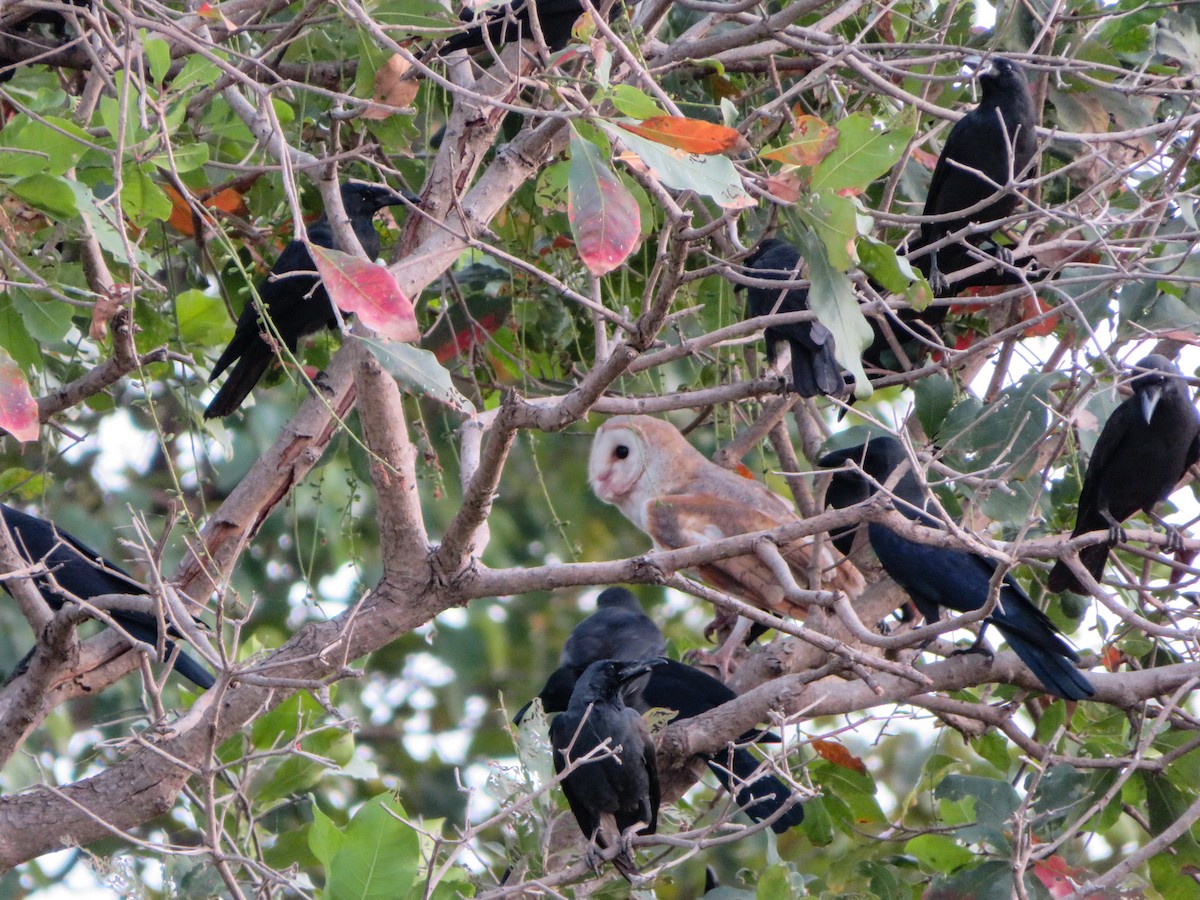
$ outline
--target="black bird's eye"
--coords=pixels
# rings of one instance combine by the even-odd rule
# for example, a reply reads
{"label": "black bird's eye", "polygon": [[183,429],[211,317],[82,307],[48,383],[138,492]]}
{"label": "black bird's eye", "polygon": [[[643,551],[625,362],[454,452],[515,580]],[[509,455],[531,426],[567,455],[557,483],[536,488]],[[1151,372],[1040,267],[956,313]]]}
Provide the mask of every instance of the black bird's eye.
{"label": "black bird's eye", "polygon": [[628,446],[624,445],[617,445],[614,450],[614,456],[618,459],[626,459],[629,455],[630,451]]}

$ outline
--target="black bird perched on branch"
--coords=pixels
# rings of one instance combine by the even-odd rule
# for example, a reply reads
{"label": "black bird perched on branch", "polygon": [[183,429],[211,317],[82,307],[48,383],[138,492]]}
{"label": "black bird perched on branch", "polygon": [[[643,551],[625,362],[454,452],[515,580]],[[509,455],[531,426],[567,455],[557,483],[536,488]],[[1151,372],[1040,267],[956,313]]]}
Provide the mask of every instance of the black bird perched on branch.
{"label": "black bird perched on branch", "polygon": [[[1036,153],[1035,110],[1025,77],[1019,65],[1005,58],[995,57],[982,63],[975,73],[983,89],[980,103],[953,126],[933,171],[923,215],[930,217],[962,213],[954,218],[923,223],[919,240],[910,252],[930,245],[973,224],[995,222],[1015,212],[1020,196],[1010,187],[1012,180],[1025,177]],[[947,288],[943,273],[956,271],[977,261],[964,247],[955,251],[948,247],[914,260],[927,276],[936,296],[946,296]],[[965,242],[977,247],[990,238],[990,231],[964,237]],[[999,258],[1011,263],[1011,257],[1002,252]],[[943,310],[935,315],[944,319],[944,308],[930,308]]]}
{"label": "black bird perched on branch", "polygon": [[[1200,459],[1200,419],[1179,369],[1168,359],[1156,354],[1145,357],[1134,369],[1133,394],[1114,410],[1101,432],[1086,470],[1078,504],[1077,521],[1071,536],[1108,529],[1109,542],[1083,548],[1079,554],[1082,565],[1099,581],[1112,546],[1126,539],[1120,524],[1140,510],[1157,520],[1154,509],[1171,494],[1189,468]],[[1087,593],[1083,586],[1064,562],[1058,561],[1048,578],[1048,590]],[[1177,545],[1179,536],[1171,526],[1165,526]]]}
{"label": "black bird perched on branch", "polygon": [[[0,512],[21,557],[29,563],[43,563],[51,573],[35,578],[34,583],[51,609],[58,611],[67,599],[63,592],[84,600],[107,594],[148,595],[148,591],[119,566],[103,557],[73,536],[47,521],[0,503]],[[157,647],[159,638],[158,619],[150,613],[127,610],[111,610],[108,615],[132,637],[153,647]],[[174,664],[175,670],[200,688],[206,689],[214,685],[214,678],[203,666],[183,652],[178,652]],[[169,658],[174,648],[172,641],[165,641],[165,651]],[[7,591],[7,581],[1,585]]]}
{"label": "black bird perched on branch", "polygon": [[[871,546],[884,569],[910,596],[928,624],[937,623],[942,608],[965,613],[982,609],[988,601],[990,585],[998,564],[968,551],[922,544],[902,536],[882,523],[872,522],[867,525]],[[1079,655],[1064,641],[1054,623],[1035,605],[1010,573],[1004,577],[994,610],[983,622],[972,650],[982,650],[985,627],[990,624],[1000,630],[1011,648],[1050,693],[1074,701],[1094,695],[1094,686],[1075,666]],[[820,466],[833,467],[854,459],[878,485],[885,485],[894,471],[910,462],[901,443],[891,436],[880,436],[862,445],[830,453],[819,461]],[[891,490],[898,510],[908,518],[926,526],[940,529],[942,525],[925,511],[925,501],[917,479],[910,469]],[[863,475],[855,472],[840,472],[836,477],[867,481]]]}
{"label": "black bird perched on branch", "polygon": [[[566,710],[578,679],[590,664],[607,658],[630,661],[664,655],[666,647],[661,631],[642,611],[634,595],[623,587],[606,588],[598,600],[599,609],[576,627],[565,644],[558,669],[550,676],[539,695],[546,713],[557,713]],[[646,677],[627,683],[622,696],[626,705],[642,713],[654,708],[675,710],[678,720],[694,717],[738,698],[725,684],[696,668],[670,659],[660,659]],[[772,823],[773,830],[780,834],[803,821],[803,809],[783,782],[771,775],[755,777],[761,762],[744,747],[734,746],[726,753],[704,758],[707,765],[752,821],[763,821],[785,806],[789,808]],[[778,742],[778,736],[754,730],[738,738],[738,744],[750,742]],[[528,708],[528,703],[513,718],[519,724]]]}
{"label": "black bird perched on branch", "polygon": [[[477,23],[464,31],[451,37],[436,50],[442,54],[462,49],[475,49],[490,45],[497,48],[513,41],[534,38],[530,9],[528,0],[516,0],[507,4],[489,7],[480,15],[470,8],[463,8],[459,18],[466,23]],[[538,24],[548,49],[553,52],[564,49],[571,41],[573,27],[584,11],[581,0],[537,0],[534,4]],[[603,3],[596,3],[597,8],[603,7]]]}
{"label": "black bird perched on branch", "polygon": [[[277,356],[274,347],[281,343],[294,354],[303,337],[335,324],[331,302],[305,244],[296,239],[285,247],[268,276],[257,286],[257,294],[270,320],[270,325],[263,321],[259,304],[252,298],[248,300],[237,321],[234,337],[218,359],[210,376],[210,383],[232,364],[232,371],[205,411],[205,418],[224,417],[236,410],[266,372]],[[341,186],[342,202],[355,234],[367,256],[373,259],[379,254],[380,242],[372,218],[381,208],[415,201],[414,196],[395,192],[387,186],[348,182]],[[325,214],[307,229],[308,239],[317,246],[340,250]]]}
{"label": "black bird perched on branch", "polygon": [[[768,362],[773,365],[776,359],[776,346],[785,340],[790,346],[794,389],[802,396],[840,395],[846,390],[841,368],[834,355],[834,337],[827,327],[815,321],[768,326],[764,335]],[[757,278],[790,281],[797,279],[801,256],[797,248],[784,240],[772,238],[762,242],[745,261],[746,274]],[[746,287],[747,313],[752,317],[809,310],[808,291],[803,289],[784,290],[759,287]]]}
{"label": "black bird perched on branch", "polygon": [[[637,874],[630,841],[630,831],[637,826],[641,835],[656,832],[660,797],[654,745],[640,714],[626,706],[622,698],[623,685],[648,673],[656,661],[623,662],[605,659],[591,664],[576,682],[567,710],[555,718],[549,729],[555,770],[561,775],[569,765],[592,753],[593,757],[566,774],[561,783],[571,810],[586,838],[601,849],[616,846],[621,849],[613,861],[617,869],[631,881]],[[594,869],[598,864],[590,847],[587,858]]]}

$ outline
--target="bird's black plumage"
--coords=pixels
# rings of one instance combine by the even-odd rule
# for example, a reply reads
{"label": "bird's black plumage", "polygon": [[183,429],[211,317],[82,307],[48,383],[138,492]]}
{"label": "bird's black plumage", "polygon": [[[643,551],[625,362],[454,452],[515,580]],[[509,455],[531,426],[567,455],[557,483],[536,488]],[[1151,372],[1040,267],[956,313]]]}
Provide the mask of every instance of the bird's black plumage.
{"label": "bird's black plumage", "polygon": [[[266,372],[277,356],[274,348],[276,331],[283,344],[294,353],[303,337],[335,324],[331,301],[316,271],[316,266],[304,244],[296,239],[287,245],[276,261],[269,276],[258,285],[257,293],[274,329],[263,322],[259,306],[253,299],[248,300],[239,317],[232,340],[215,363],[209,381],[213,381],[232,364],[232,370],[204,412],[205,418],[224,417],[235,411]],[[348,181],[340,187],[343,206],[359,242],[372,260],[379,254],[380,242],[372,218],[383,207],[402,204],[408,197],[385,186]],[[307,229],[308,239],[317,246],[340,250],[326,215],[322,216]]]}
{"label": "bird's black plumage", "polygon": [[[921,249],[973,224],[994,222],[1013,214],[1019,202],[1018,194],[1003,189],[1015,179],[1025,177],[1036,152],[1036,114],[1025,76],[1016,62],[995,56],[981,65],[976,74],[982,89],[981,102],[953,126],[933,171],[923,216],[942,216],[962,212],[960,217],[923,223],[919,239],[911,249]],[[947,249],[930,252],[927,263],[916,262],[926,273],[937,295],[946,295],[944,273],[967,267],[977,260],[962,248],[956,252]],[[990,231],[966,238],[977,247],[990,236]],[[970,210],[990,200],[979,209]]]}
{"label": "bird's black plumage", "polygon": [[[462,49],[475,49],[490,45],[497,48],[514,41],[534,38],[528,0],[516,0],[512,3],[491,7],[479,15],[469,8],[463,8],[459,19],[473,26],[447,39],[436,52],[443,54]],[[536,0],[535,9],[539,26],[548,49],[553,52],[561,50],[570,43],[574,24],[584,12],[582,3],[577,0]]]}
{"label": "bird's black plumage", "polygon": [[622,698],[623,685],[649,671],[654,661],[624,662],[604,660],[591,664],[576,682],[567,710],[555,718],[549,728],[555,771],[562,774],[569,764],[584,757],[608,741],[609,755],[602,754],[566,774],[561,783],[570,807],[584,835],[599,848],[621,847],[613,863],[630,880],[638,873],[628,841],[630,830],[639,825],[638,834],[652,834],[656,831],[660,794],[653,741],[640,714],[626,706]]}
{"label": "bird's black plumage", "polygon": [[[845,382],[834,352],[834,337],[827,327],[816,321],[769,326],[764,335],[768,360],[773,364],[776,358],[776,346],[785,340],[790,346],[794,389],[802,396],[839,395],[845,392]],[[796,280],[801,257],[797,248],[782,239],[764,240],[745,261],[747,274],[758,278],[785,281]],[[747,315],[753,317],[808,310],[808,291],[803,289],[782,290],[758,287],[746,287]]]}
{"label": "bird's black plumage", "polygon": [[[902,536],[880,522],[867,525],[871,546],[884,569],[910,596],[928,623],[938,622],[942,608],[961,612],[980,610],[986,604],[997,563],[966,551],[922,544]],[[1055,625],[1033,602],[1010,574],[1004,577],[996,606],[984,622],[999,629],[1012,649],[1050,693],[1073,701],[1094,695],[1094,686],[1073,664],[1079,660],[1075,651],[1064,641]],[[833,467],[855,459],[869,476],[882,486],[897,468],[909,462],[901,443],[889,436],[873,437],[867,444],[830,453],[819,461],[820,466]],[[892,490],[898,510],[907,517],[934,529],[942,525],[925,511],[924,498],[913,472],[906,472]],[[866,479],[857,473],[842,472],[839,477]]]}
{"label": "bird's black plumage", "polygon": [[[56,611],[62,607],[66,598],[54,588],[54,582],[64,591],[82,599],[108,594],[148,595],[147,590],[122,569],[49,521],[25,513],[0,503],[0,512],[21,557],[31,563],[43,562],[52,574],[52,578],[44,576],[35,579],[35,584],[49,606]],[[157,647],[159,636],[158,620],[151,614],[125,610],[112,610],[109,616],[135,639]],[[175,670],[199,687],[206,689],[214,684],[213,675],[187,654],[179,652],[175,661]],[[173,649],[173,644],[168,640],[164,646],[169,657]],[[8,583],[0,583],[6,590]]]}
{"label": "bird's black plumage", "polygon": [[[597,611],[575,627],[564,648],[559,665],[538,695],[547,714],[565,711],[578,678],[591,663],[608,658],[627,661],[663,656],[666,644],[658,627],[643,613],[633,594],[624,588],[608,588],[600,595]],[[628,683],[623,692],[624,703],[641,713],[656,708],[676,711],[678,720],[694,717],[736,699],[737,695],[720,681],[694,667],[664,657],[644,676]],[[771,775],[754,777],[761,762],[744,747],[735,746],[704,761],[753,822],[764,820],[786,805],[788,809],[771,824],[776,833],[782,833],[803,820],[803,809],[783,782]],[[778,736],[754,730],[738,738],[737,744],[778,742]],[[528,708],[528,704],[513,717],[518,724]]]}
{"label": "bird's black plumage", "polygon": [[[1071,536],[1108,529],[1111,542],[1082,548],[1079,555],[1083,566],[1099,581],[1112,545],[1122,539],[1120,524],[1140,510],[1150,515],[1173,491],[1189,468],[1200,459],[1200,419],[1179,369],[1169,360],[1155,353],[1137,363],[1132,381],[1133,395],[1118,406],[1106,422],[1089,461],[1080,494],[1076,524]],[[1087,592],[1065,563],[1059,561],[1052,570],[1047,583],[1050,591]]]}

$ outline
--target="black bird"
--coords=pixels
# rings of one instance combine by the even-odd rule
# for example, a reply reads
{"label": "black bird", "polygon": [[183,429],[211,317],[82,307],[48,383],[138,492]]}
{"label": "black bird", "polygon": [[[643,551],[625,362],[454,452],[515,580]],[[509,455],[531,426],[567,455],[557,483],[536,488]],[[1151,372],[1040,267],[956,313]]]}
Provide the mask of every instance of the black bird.
{"label": "black bird", "polygon": [[[66,599],[54,586],[54,581],[65,592],[85,600],[105,594],[148,595],[148,591],[119,566],[103,557],[79,540],[48,521],[0,504],[0,512],[21,557],[31,563],[44,563],[54,577],[41,576],[35,579],[35,585],[49,606],[57,612],[63,605]],[[157,647],[159,635],[157,618],[151,614],[125,610],[112,610],[109,616],[134,638],[151,646]],[[214,685],[214,678],[202,665],[181,651],[175,658],[174,669],[202,690]],[[164,647],[169,658],[174,645],[168,640]],[[5,582],[0,584],[7,591]]]}
{"label": "black bird", "polygon": [[[479,23],[451,37],[436,50],[442,54],[462,49],[475,49],[490,45],[497,48],[513,41],[534,38],[528,0],[515,0],[511,3],[490,7],[482,13],[482,23],[474,10],[465,7],[460,13],[460,19],[467,23]],[[571,41],[574,24],[584,12],[581,0],[536,0],[537,20],[547,47],[552,53],[564,49]],[[599,8],[604,4],[594,4]]]}
{"label": "black bird", "polygon": [[[1153,518],[1155,508],[1171,494],[1189,468],[1200,459],[1200,419],[1179,369],[1169,360],[1154,353],[1137,364],[1131,384],[1134,393],[1114,410],[1101,432],[1086,470],[1078,503],[1077,520],[1072,536],[1107,529],[1110,542],[1083,548],[1079,554],[1081,563],[1099,581],[1112,546],[1125,539],[1121,523],[1140,510]],[[1048,580],[1048,590],[1087,593],[1083,586],[1062,560],[1053,567]],[[1168,534],[1178,540],[1178,534],[1168,525]]]}
{"label": "black bird", "polygon": [[[565,643],[557,668],[538,695],[547,714],[566,711],[576,682],[590,664],[607,658],[626,662],[663,656],[667,645],[657,625],[644,614],[634,594],[623,587],[609,587],[599,595],[597,611],[577,625]],[[632,681],[624,687],[623,702],[642,713],[657,707],[676,711],[678,720],[694,717],[736,699],[737,695],[720,681],[698,669],[663,657],[646,677]],[[776,833],[782,833],[803,821],[803,809],[783,782],[771,775],[753,778],[761,763],[745,747],[735,746],[726,753],[707,758],[705,763],[753,821],[762,821],[790,803],[790,808],[771,824]],[[740,737],[736,744],[779,742],[778,736],[754,730]],[[518,725],[528,709],[528,703],[513,718]]]}
{"label": "black bird", "polygon": [[[907,539],[881,523],[872,522],[867,526],[871,546],[884,569],[910,596],[928,624],[938,622],[942,608],[964,613],[981,609],[987,603],[990,582],[997,568],[996,562],[962,550],[926,545]],[[1064,641],[1054,623],[1035,605],[1010,573],[1004,577],[995,609],[982,623],[979,636],[972,650],[981,649],[986,626],[991,624],[1001,631],[1011,648],[1050,693],[1074,701],[1094,695],[1094,686],[1074,665],[1079,655]],[[898,467],[909,463],[901,443],[890,436],[873,437],[868,444],[837,451],[822,458],[818,465],[834,468],[854,459],[877,484],[884,485]],[[892,490],[898,510],[908,518],[934,529],[942,525],[925,511],[925,500],[911,468]],[[836,477],[865,480],[863,475],[844,471]]]}
{"label": "black bird", "polygon": [[630,661],[662,657],[666,650],[666,641],[657,625],[644,613],[635,595],[624,587],[608,587],[597,597],[597,610],[574,628],[565,643],[558,664],[576,670],[576,677],[591,663],[603,659]]}
{"label": "black bird", "polygon": [[[827,327],[816,321],[811,321],[766,327],[764,336],[768,361],[773,365],[776,359],[776,346],[785,340],[790,346],[794,389],[803,397],[812,397],[823,394],[836,396],[846,392],[841,368],[834,355],[834,337]],[[785,240],[771,238],[762,242],[745,261],[746,274],[757,278],[787,281],[796,280],[801,256],[796,248]],[[808,291],[803,289],[782,290],[747,286],[747,314],[751,317],[808,310]]]}
{"label": "black bird", "polygon": [[[759,775],[760,760],[739,744],[752,743],[779,743],[779,737],[769,732],[753,730],[739,737],[735,744],[718,754],[704,757],[706,765],[733,796],[736,804],[754,822],[764,821],[782,808],[787,808],[770,826],[775,833],[782,834],[804,821],[803,807],[784,783],[774,775]],[[650,672],[644,687],[624,693],[627,705],[641,713],[657,708],[676,711],[676,722],[694,717],[737,699],[737,695],[723,683],[697,668],[669,659],[661,659]],[[563,712],[567,707],[579,674],[567,667],[560,667],[552,673],[538,696],[546,713]],[[527,704],[513,719],[519,724],[528,708]]]}
{"label": "black bird", "polygon": [[[650,671],[655,661],[623,662],[603,659],[590,665],[575,684],[567,710],[555,718],[549,729],[555,770],[561,774],[570,765],[608,743],[608,749],[564,776],[562,786],[571,810],[586,838],[602,850],[615,845],[621,849],[613,861],[617,869],[631,881],[637,872],[630,844],[630,830],[640,825],[639,834],[652,834],[656,831],[660,797],[654,745],[641,715],[626,706],[622,698],[622,686]],[[598,864],[590,847],[587,859],[594,869]]]}
{"label": "black bird", "polygon": [[[258,285],[257,294],[271,321],[274,330],[264,322],[254,298],[248,300],[237,321],[234,337],[216,362],[209,379],[210,383],[232,364],[232,371],[205,411],[205,418],[224,417],[236,410],[275,360],[275,331],[289,351],[295,353],[302,338],[323,328],[335,326],[331,301],[316,271],[316,266],[304,244],[296,239],[284,248],[267,278]],[[412,195],[402,195],[385,186],[349,181],[341,186],[342,202],[355,234],[367,255],[374,259],[380,251],[380,240],[373,224],[373,216],[382,208],[413,201]],[[306,230],[312,244],[331,249],[339,249],[325,214]]]}
{"label": "black bird", "polygon": [[[983,88],[980,103],[953,126],[933,172],[923,216],[941,216],[962,212],[961,217],[923,223],[919,239],[909,252],[923,248],[974,224],[994,222],[1013,214],[1020,200],[1015,192],[1004,190],[1012,178],[1024,178],[1036,154],[1035,111],[1025,76],[1016,62],[995,56],[981,65],[975,74]],[[954,251],[949,247],[928,253],[926,264],[915,258],[914,262],[924,270],[937,297],[948,294],[943,272],[953,272],[977,261],[964,247]],[[991,236],[989,231],[965,237],[972,246],[979,246]],[[967,212],[992,198],[983,208]],[[1000,256],[1008,263],[1012,259],[1001,252]],[[944,307],[943,312],[932,314],[944,319]]]}

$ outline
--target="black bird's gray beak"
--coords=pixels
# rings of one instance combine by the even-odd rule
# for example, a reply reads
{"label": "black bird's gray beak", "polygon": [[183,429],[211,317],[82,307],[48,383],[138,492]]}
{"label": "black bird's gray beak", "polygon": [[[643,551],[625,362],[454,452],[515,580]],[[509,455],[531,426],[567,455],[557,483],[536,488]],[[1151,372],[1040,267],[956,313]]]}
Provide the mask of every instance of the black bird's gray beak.
{"label": "black bird's gray beak", "polygon": [[1139,393],[1140,404],[1145,423],[1150,424],[1155,409],[1162,397],[1164,385],[1154,385],[1142,389]]}
{"label": "black bird's gray beak", "polygon": [[973,77],[978,78],[984,76],[992,71],[992,66],[991,62],[978,55],[970,55],[963,58],[963,64],[971,69]]}
{"label": "black bird's gray beak", "polygon": [[620,675],[620,684],[624,684],[634,680],[648,673],[655,667],[666,663],[665,658],[655,658],[628,663],[623,666]]}

